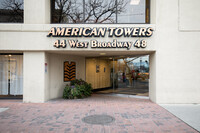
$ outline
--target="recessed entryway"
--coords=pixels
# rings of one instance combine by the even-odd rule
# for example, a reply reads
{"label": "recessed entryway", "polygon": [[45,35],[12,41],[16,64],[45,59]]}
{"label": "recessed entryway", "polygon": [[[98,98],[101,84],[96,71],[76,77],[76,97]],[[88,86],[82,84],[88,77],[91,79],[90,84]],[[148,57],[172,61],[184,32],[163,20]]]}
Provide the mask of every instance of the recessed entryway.
{"label": "recessed entryway", "polygon": [[106,57],[102,57],[86,58],[86,81],[92,84],[93,89],[94,92],[103,94],[107,94],[111,93],[120,94],[137,95],[142,96],[149,96],[149,55],[135,55],[133,56],[124,56]]}

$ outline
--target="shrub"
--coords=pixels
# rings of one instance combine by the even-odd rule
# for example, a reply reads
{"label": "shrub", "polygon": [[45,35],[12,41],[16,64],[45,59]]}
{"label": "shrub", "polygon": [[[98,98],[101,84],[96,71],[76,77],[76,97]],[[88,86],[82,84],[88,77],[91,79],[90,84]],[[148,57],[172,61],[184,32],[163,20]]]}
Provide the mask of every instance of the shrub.
{"label": "shrub", "polygon": [[92,92],[92,88],[91,84],[88,83],[81,79],[76,79],[72,81],[71,81],[70,85],[66,85],[65,89],[64,87],[63,98],[67,99],[71,99],[82,98],[90,96]]}

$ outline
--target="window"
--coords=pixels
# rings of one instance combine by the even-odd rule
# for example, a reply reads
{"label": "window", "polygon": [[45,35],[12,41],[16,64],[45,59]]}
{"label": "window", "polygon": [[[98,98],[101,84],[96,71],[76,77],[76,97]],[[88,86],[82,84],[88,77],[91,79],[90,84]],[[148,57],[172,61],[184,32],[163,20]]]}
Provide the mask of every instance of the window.
{"label": "window", "polygon": [[149,23],[149,16],[150,0],[52,0],[51,3],[51,23]]}
{"label": "window", "polygon": [[8,95],[8,96],[12,95],[16,96],[17,95],[23,95],[23,55],[19,53],[14,53],[2,54],[0,53],[0,88],[0,95]]}
{"label": "window", "polygon": [[23,23],[23,13],[24,9],[23,4],[23,0],[0,0],[0,22],[2,23],[6,22],[17,23]]}

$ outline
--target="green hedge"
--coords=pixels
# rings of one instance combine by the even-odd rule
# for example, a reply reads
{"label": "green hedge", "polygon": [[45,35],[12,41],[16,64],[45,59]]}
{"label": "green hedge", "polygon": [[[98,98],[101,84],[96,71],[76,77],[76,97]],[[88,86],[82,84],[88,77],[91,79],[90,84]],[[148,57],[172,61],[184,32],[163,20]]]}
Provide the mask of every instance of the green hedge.
{"label": "green hedge", "polygon": [[70,85],[66,85],[65,89],[64,87],[63,98],[66,99],[71,99],[82,98],[86,97],[91,96],[92,91],[92,87],[91,84],[88,83],[81,79],[76,79],[72,81],[71,81]]}

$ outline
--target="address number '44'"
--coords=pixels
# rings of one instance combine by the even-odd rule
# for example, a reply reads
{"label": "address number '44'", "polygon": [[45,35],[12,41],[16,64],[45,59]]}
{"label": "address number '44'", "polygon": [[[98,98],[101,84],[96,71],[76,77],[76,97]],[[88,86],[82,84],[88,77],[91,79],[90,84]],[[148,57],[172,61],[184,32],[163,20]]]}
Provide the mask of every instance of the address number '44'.
{"label": "address number '44'", "polygon": [[147,47],[147,41],[143,40],[139,41],[141,40],[136,40],[135,44],[134,42],[134,47],[140,48],[144,48]]}
{"label": "address number '44'", "polygon": [[58,40],[54,43],[54,47],[59,48],[61,47],[64,48],[66,47],[66,40],[64,40],[60,42],[60,40]]}

